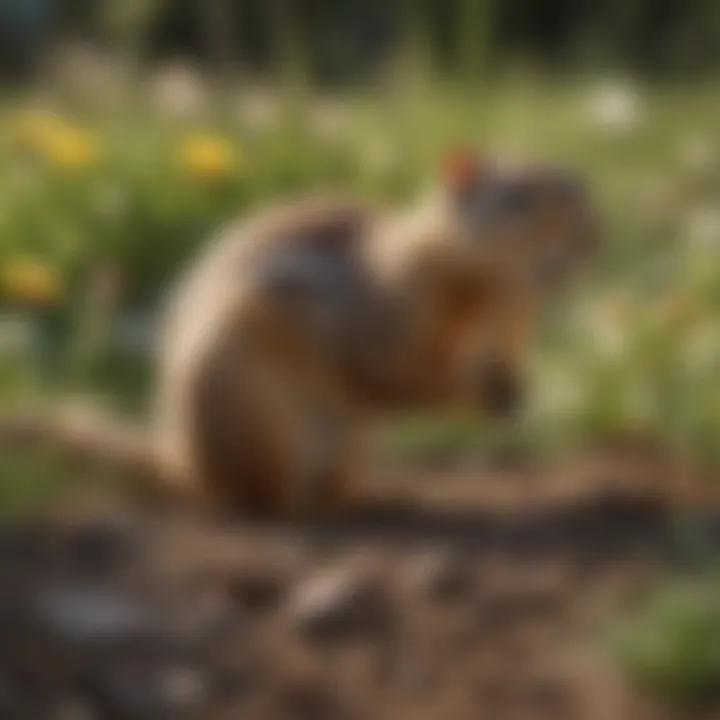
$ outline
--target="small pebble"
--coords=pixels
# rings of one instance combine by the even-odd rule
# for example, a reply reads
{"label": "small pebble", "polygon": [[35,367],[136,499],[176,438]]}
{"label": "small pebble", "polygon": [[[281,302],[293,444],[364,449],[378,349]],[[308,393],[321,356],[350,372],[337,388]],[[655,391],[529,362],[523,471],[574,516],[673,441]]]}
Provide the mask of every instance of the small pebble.
{"label": "small pebble", "polygon": [[380,580],[369,573],[360,572],[355,568],[343,567],[319,573],[300,584],[291,600],[290,612],[299,630],[304,634],[315,639],[374,637],[387,633],[392,627],[394,612],[391,601]]}

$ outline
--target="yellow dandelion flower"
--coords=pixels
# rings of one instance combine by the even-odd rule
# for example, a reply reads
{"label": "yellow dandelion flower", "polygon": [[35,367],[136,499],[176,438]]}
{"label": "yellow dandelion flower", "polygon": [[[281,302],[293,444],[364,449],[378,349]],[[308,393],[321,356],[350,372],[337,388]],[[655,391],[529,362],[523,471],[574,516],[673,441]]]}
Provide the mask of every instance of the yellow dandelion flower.
{"label": "yellow dandelion flower", "polygon": [[235,150],[229,141],[219,136],[208,134],[196,134],[185,138],[180,149],[180,163],[186,174],[196,180],[209,181],[227,178],[235,168],[237,159]]}
{"label": "yellow dandelion flower", "polygon": [[67,169],[85,168],[95,162],[99,153],[99,145],[98,138],[88,130],[72,126],[57,116],[47,112],[26,110],[18,113],[11,119],[10,134],[18,146],[38,153],[54,164]]}
{"label": "yellow dandelion flower", "polygon": [[2,269],[2,288],[6,296],[12,300],[34,304],[45,305],[53,304],[61,298],[63,291],[61,279],[53,268],[39,260],[29,257],[10,260]]}
{"label": "yellow dandelion flower", "polygon": [[53,164],[66,169],[82,169],[95,163],[99,155],[99,140],[93,133],[87,130],[65,126],[57,129],[48,139],[44,149],[46,156]]}
{"label": "yellow dandelion flower", "polygon": [[37,110],[22,110],[10,117],[9,128],[10,135],[16,144],[26,149],[35,150],[43,150],[51,139],[62,127],[62,123],[58,117],[50,113]]}

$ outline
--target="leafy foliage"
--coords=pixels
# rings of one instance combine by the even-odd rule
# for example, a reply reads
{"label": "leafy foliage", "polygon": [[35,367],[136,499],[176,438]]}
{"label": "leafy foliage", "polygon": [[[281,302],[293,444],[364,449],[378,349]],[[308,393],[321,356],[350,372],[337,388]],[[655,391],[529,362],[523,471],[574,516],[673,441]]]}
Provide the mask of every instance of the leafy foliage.
{"label": "leafy foliage", "polygon": [[698,702],[717,695],[720,684],[720,591],[716,581],[706,580],[702,582],[677,582],[663,587],[656,591],[631,613],[617,622],[613,635],[612,645],[618,662],[630,678],[648,688],[677,702],[688,703]]}

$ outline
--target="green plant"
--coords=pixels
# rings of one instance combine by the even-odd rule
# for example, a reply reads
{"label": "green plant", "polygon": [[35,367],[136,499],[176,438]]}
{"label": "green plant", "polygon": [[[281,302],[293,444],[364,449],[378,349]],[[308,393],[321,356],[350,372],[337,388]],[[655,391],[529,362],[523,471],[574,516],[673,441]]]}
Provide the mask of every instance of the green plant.
{"label": "green plant", "polygon": [[612,648],[619,665],[630,678],[644,687],[678,702],[689,703],[703,701],[720,692],[720,583],[715,578],[702,581],[673,582],[654,591],[616,623],[612,633]]}

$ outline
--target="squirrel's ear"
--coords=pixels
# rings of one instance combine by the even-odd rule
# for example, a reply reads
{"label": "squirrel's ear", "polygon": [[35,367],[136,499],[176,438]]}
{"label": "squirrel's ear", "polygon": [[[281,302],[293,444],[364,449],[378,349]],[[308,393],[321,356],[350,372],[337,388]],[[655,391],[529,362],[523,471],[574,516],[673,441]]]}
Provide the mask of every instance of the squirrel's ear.
{"label": "squirrel's ear", "polygon": [[485,164],[473,148],[455,148],[443,157],[441,172],[443,184],[453,192],[462,192],[477,185],[482,178]]}

